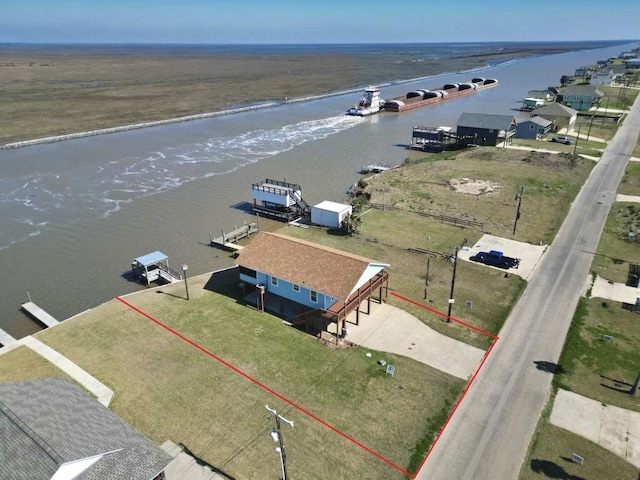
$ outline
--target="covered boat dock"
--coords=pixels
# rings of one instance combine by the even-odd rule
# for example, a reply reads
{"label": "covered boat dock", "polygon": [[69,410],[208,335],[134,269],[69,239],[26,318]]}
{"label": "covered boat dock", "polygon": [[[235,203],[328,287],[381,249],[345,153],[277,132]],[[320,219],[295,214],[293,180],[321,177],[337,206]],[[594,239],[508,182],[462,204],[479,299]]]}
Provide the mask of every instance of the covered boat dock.
{"label": "covered boat dock", "polygon": [[182,280],[181,274],[169,268],[168,257],[160,251],[156,251],[136,258],[131,265],[134,278],[139,281],[148,285],[152,282],[157,281],[171,283]]}

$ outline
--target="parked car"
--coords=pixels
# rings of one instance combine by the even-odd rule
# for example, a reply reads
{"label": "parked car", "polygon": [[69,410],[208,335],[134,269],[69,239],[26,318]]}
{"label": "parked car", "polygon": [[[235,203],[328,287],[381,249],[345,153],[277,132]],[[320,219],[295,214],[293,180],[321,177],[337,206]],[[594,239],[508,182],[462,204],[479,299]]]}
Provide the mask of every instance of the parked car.
{"label": "parked car", "polygon": [[572,144],[572,140],[569,138],[565,136],[554,136],[551,140],[551,142],[554,142],[563,144],[568,145]]}

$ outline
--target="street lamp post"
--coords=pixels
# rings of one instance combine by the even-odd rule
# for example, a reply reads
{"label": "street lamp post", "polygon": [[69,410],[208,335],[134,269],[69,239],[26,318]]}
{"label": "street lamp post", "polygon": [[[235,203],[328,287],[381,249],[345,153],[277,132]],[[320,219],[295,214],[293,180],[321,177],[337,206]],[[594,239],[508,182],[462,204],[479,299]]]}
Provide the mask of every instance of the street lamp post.
{"label": "street lamp post", "polygon": [[188,288],[187,275],[188,265],[186,264],[182,264],[182,269],[184,277],[185,286],[186,294],[186,299],[189,300],[189,292]]}

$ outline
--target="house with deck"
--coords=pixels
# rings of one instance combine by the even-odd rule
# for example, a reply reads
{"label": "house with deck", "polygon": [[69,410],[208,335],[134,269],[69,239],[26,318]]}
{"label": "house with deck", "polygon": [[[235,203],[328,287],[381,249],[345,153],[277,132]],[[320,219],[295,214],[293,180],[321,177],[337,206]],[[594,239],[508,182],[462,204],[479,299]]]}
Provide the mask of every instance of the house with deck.
{"label": "house with deck", "polygon": [[502,115],[478,113],[470,113],[466,112],[461,114],[457,123],[457,135],[474,138],[473,143],[478,145],[495,146],[501,142],[511,143],[513,136],[515,135],[517,122],[513,115]]}
{"label": "house with deck", "polygon": [[377,296],[380,303],[388,284],[388,264],[288,236],[273,233],[261,232],[242,251],[236,260],[239,270],[241,286],[245,294],[256,296],[256,303],[260,309],[272,310],[285,317],[290,324],[320,334],[330,328],[338,337],[345,327],[348,315],[355,311],[355,324],[359,325],[361,304],[366,302],[368,314],[372,297]]}
{"label": "house with deck", "polygon": [[552,103],[536,109],[532,111],[531,116],[538,116],[542,118],[553,122],[552,131],[556,132],[564,128],[571,131],[577,119],[578,111],[559,103]]}
{"label": "house with deck", "polygon": [[560,89],[558,101],[578,111],[588,111],[593,106],[599,103],[601,98],[604,94],[600,91],[598,89],[596,85],[572,85]]}
{"label": "house with deck", "polygon": [[0,383],[0,479],[56,480],[72,479],[77,480],[165,480],[165,470],[174,459],[119,417],[86,393],[72,381],[66,378],[46,378],[34,380],[6,383]]}

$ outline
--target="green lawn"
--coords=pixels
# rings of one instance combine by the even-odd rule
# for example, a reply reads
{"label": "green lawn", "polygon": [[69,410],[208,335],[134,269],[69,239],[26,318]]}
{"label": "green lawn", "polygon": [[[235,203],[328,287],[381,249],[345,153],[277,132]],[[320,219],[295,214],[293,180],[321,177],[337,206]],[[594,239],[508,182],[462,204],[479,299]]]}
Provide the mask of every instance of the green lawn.
{"label": "green lawn", "polygon": [[618,193],[628,195],[636,196],[640,196],[640,162],[629,162],[625,170],[625,173],[621,182],[618,189]]}
{"label": "green lawn", "polygon": [[[637,232],[640,225],[640,204],[634,203],[622,203],[618,202],[613,204],[603,231],[592,265],[592,271],[610,281],[622,283],[626,282],[630,264],[640,264],[640,242],[639,238],[628,238],[629,232]],[[631,185],[628,181],[624,190],[632,193]]]}
{"label": "green lawn", "polygon": [[67,377],[66,373],[56,367],[47,360],[26,346],[21,346],[16,349],[6,353],[0,356],[0,382],[7,382],[38,379],[36,378]]}
{"label": "green lawn", "polygon": [[[290,473],[294,478],[335,478],[335,471],[343,472],[343,478],[358,478],[364,470],[370,478],[401,479],[401,473],[230,369],[114,300],[54,329],[40,333],[37,337],[79,364],[115,391],[112,409],[158,443],[170,438],[186,445],[205,461],[241,479],[262,479],[278,472],[278,458],[269,435],[272,423],[265,410],[267,404],[295,422],[295,428],[285,430]],[[235,299],[238,284],[237,271],[190,279],[190,301],[184,299],[184,285],[166,286],[163,294],[150,291],[127,297],[128,301],[226,361],[403,468],[415,465],[414,450],[419,445],[418,458],[422,457],[432,437],[442,424],[442,410],[448,411],[461,392],[465,382],[404,357],[374,352],[369,359],[364,348],[332,349],[301,332],[283,325],[277,317],[261,313]],[[390,377],[376,362],[380,358],[396,366],[396,376]]]}
{"label": "green lawn", "polygon": [[[527,457],[520,473],[519,480],[561,479],[566,480],[602,480],[606,479],[625,480],[638,480],[638,470],[630,463],[592,442],[580,436],[550,424],[547,418],[543,417],[540,421]],[[580,465],[571,461],[574,453],[584,457],[584,464]]]}
{"label": "green lawn", "polygon": [[[559,362],[563,371],[554,378],[556,386],[566,389],[609,405],[640,411],[640,396],[633,397],[628,393],[636,377],[640,371],[640,351],[636,348],[640,342],[640,315],[621,308],[621,303],[595,298],[587,300],[583,298],[580,301]],[[605,334],[614,338],[609,341],[604,340]]]}

